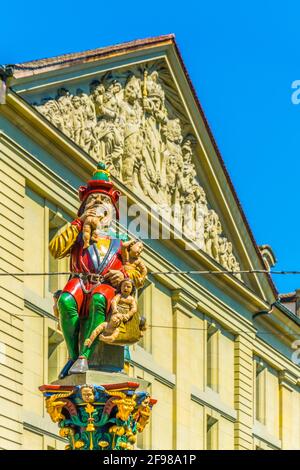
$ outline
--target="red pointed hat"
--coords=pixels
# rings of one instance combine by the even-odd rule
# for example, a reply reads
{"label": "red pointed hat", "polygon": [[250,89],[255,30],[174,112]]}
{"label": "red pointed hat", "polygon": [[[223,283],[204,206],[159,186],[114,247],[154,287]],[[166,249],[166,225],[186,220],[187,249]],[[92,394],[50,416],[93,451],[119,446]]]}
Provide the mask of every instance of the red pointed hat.
{"label": "red pointed hat", "polygon": [[110,197],[111,201],[115,208],[116,212],[117,218],[119,217],[118,205],[118,201],[121,193],[114,186],[109,177],[110,174],[106,167],[104,163],[99,162],[96,169],[93,174],[92,178],[88,181],[86,186],[80,186],[78,192],[81,205],[78,211],[79,217],[83,212],[86,200],[90,194],[95,193],[101,193]]}

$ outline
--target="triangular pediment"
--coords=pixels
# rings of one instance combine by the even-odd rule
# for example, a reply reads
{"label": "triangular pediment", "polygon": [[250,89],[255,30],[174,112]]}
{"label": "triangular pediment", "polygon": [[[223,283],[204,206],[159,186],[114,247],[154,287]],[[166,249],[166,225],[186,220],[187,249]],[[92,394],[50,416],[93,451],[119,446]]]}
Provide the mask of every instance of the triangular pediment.
{"label": "triangular pediment", "polygon": [[63,134],[77,144],[95,160],[105,162],[113,175],[128,188],[141,197],[150,206],[156,205],[162,214],[167,208],[175,226],[187,238],[193,241],[196,246],[220,265],[220,269],[234,271],[237,279],[248,284],[252,289],[267,297],[264,291],[269,281],[264,280],[262,287],[260,278],[242,275],[238,271],[249,269],[264,269],[260,255],[239,205],[225,169],[218,159],[218,152],[203,115],[192,90],[173,42],[168,39],[166,45],[149,45],[134,57],[133,52],[125,50],[122,54],[98,57],[91,61],[83,59],[68,65],[62,61],[60,66],[52,62],[42,65],[40,75],[25,73],[15,80],[14,87],[17,92]]}

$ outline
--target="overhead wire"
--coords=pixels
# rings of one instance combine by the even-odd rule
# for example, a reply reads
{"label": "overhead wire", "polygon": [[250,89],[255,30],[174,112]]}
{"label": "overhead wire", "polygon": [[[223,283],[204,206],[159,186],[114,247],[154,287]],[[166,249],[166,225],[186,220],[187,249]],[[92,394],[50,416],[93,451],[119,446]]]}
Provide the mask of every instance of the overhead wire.
{"label": "overhead wire", "polygon": [[[264,274],[287,275],[300,275],[300,271],[294,270],[282,270],[278,271],[268,270],[260,270],[255,269],[251,270],[242,270],[238,271],[224,270],[194,270],[154,271],[150,271],[149,274],[154,275],[168,275],[191,274],[218,275],[231,274]],[[17,277],[36,276],[54,276],[78,274],[70,271],[64,272],[0,272],[0,277],[7,276]],[[199,331],[206,331],[208,328],[190,328],[161,325],[148,325],[148,328],[163,328]],[[257,330],[256,334],[262,334],[278,336],[288,336],[291,334],[294,336],[300,336],[300,334],[289,333],[277,333]],[[32,315],[22,314],[13,314],[13,316],[21,318],[44,318],[44,316],[36,314]],[[233,331],[226,329],[226,331],[233,334],[244,333],[253,333],[253,331],[237,330]],[[93,273],[87,273],[88,275]]]}
{"label": "overhead wire", "polygon": [[[251,334],[253,333],[261,335],[270,335],[274,336],[281,337],[291,336],[300,337],[300,332],[299,334],[293,333],[279,333],[271,332],[260,330],[255,331],[247,330],[232,330],[221,327],[221,329],[233,335],[242,334]],[[153,325],[149,324],[146,328],[156,328],[177,330],[200,331],[208,331],[209,328],[201,328],[185,327],[181,327],[161,325]],[[46,318],[42,315],[36,314],[32,315],[22,314],[12,314],[16,317],[27,318],[39,318],[41,319]],[[58,321],[55,317],[52,319]]]}
{"label": "overhead wire", "polygon": [[[149,274],[154,275],[168,275],[191,274],[215,275],[234,274],[232,275],[241,274],[260,274],[283,275],[300,275],[300,271],[294,270],[266,270],[252,269],[250,270],[241,270],[237,271],[227,270],[184,270],[162,271],[149,271]],[[67,271],[68,272],[8,272],[2,271],[0,273],[0,277],[5,276],[21,277],[26,276],[49,276],[72,275],[78,274],[80,273]],[[85,273],[87,275],[94,274],[96,273]]]}

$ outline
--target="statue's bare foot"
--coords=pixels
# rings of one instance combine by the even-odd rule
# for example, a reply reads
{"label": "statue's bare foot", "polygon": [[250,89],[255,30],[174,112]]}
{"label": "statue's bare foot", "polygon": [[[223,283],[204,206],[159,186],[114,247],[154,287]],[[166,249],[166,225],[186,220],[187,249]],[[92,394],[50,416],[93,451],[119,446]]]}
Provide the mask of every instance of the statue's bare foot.
{"label": "statue's bare foot", "polygon": [[68,373],[69,375],[73,374],[84,373],[88,371],[88,362],[86,357],[84,356],[79,356],[78,358],[70,369]]}

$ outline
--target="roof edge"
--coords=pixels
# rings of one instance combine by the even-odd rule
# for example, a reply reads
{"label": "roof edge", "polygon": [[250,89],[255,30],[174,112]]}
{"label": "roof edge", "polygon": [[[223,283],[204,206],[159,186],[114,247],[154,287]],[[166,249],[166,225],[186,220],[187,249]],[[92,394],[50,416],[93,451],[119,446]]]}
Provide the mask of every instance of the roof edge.
{"label": "roof edge", "polygon": [[13,67],[14,71],[14,78],[20,78],[26,76],[35,75],[60,66],[70,66],[75,64],[73,63],[88,62],[113,54],[126,52],[155,45],[160,45],[166,42],[173,42],[175,45],[175,34],[170,34],[140,39],[118,44],[111,46],[107,46],[75,53],[70,53],[47,58],[9,65],[9,67]]}

